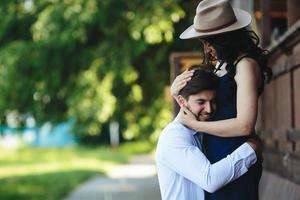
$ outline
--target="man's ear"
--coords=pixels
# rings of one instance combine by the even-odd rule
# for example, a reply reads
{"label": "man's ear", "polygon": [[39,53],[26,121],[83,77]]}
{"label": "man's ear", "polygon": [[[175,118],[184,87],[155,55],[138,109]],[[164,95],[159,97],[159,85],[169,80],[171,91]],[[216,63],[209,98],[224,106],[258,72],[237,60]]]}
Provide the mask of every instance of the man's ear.
{"label": "man's ear", "polygon": [[180,107],[185,106],[187,106],[187,104],[186,100],[183,96],[179,95],[178,96],[178,102]]}

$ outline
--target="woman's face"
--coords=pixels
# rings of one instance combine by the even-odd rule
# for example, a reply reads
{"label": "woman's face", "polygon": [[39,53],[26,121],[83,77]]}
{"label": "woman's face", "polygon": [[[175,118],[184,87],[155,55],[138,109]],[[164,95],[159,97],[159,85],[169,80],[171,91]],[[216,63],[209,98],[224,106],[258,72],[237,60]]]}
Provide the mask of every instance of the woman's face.
{"label": "woman's face", "polygon": [[212,56],[213,60],[217,59],[217,53],[214,47],[207,42],[208,41],[203,41],[203,43],[205,54],[210,54]]}

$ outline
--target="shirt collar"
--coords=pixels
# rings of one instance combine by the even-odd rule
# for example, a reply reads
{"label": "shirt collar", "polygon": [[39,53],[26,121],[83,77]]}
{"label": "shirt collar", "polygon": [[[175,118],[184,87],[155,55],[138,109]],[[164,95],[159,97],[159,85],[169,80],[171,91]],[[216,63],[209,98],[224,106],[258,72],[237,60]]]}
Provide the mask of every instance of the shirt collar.
{"label": "shirt collar", "polygon": [[[224,76],[227,72],[226,68],[227,64],[228,63],[223,63],[222,66],[218,66],[220,65],[220,62],[218,61],[215,67],[215,69],[216,71],[215,72],[218,77],[220,77]],[[218,67],[220,69],[216,70]]]}
{"label": "shirt collar", "polygon": [[184,128],[188,130],[188,132],[194,135],[196,135],[198,132],[186,126],[179,121],[179,114],[175,117],[174,122],[179,124],[184,127]]}

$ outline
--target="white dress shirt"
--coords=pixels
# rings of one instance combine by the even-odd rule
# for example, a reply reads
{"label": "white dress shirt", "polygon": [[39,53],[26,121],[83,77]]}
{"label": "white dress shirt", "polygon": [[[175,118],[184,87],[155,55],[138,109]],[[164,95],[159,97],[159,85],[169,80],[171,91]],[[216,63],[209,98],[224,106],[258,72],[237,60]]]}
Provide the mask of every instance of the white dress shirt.
{"label": "white dress shirt", "polygon": [[157,145],[156,154],[156,164],[162,200],[204,200],[204,190],[210,192],[214,192],[228,183],[236,179],[248,171],[248,168],[256,162],[256,154],[249,144],[245,143],[225,158],[213,164],[211,164],[197,146],[197,144],[194,137],[195,131],[184,126],[175,119],[162,131]]}

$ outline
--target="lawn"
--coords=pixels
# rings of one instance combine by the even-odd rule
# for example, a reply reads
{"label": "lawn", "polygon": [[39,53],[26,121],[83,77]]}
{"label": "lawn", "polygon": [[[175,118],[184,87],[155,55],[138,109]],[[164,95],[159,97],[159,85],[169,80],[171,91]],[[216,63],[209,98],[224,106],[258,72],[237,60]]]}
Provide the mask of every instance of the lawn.
{"label": "lawn", "polygon": [[1,149],[0,160],[0,199],[7,200],[58,200],[62,199],[75,187],[80,183],[95,175],[104,175],[114,165],[127,162],[131,155],[135,154],[148,152],[152,149],[151,145],[145,142],[134,143],[122,145],[119,149],[113,150],[108,147],[99,147],[95,148],[81,147],[74,147],[54,149],[44,148],[25,148],[14,150]]}

